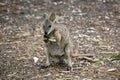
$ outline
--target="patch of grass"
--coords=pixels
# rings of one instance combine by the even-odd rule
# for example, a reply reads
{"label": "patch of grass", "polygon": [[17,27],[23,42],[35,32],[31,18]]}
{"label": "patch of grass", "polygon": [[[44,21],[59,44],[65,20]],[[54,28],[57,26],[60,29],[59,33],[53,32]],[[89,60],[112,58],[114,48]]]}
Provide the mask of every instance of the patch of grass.
{"label": "patch of grass", "polygon": [[93,62],[102,64],[103,65],[104,65],[104,61],[100,59],[96,58],[93,60]]}
{"label": "patch of grass", "polygon": [[120,60],[120,54],[113,54],[112,56],[108,56],[107,55],[106,60],[112,61],[116,60]]}
{"label": "patch of grass", "polygon": [[120,54],[113,54],[111,57],[112,60],[120,60]]}

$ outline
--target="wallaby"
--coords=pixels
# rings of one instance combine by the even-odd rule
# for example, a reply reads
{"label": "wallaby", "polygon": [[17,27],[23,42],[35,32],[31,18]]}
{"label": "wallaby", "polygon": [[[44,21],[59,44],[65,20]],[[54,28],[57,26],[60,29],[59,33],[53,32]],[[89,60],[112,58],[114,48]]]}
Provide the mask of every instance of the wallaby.
{"label": "wallaby", "polygon": [[[51,13],[51,15],[49,16],[46,14],[44,14],[43,18],[44,16],[43,28],[44,34],[43,38],[44,36],[44,40],[46,47],[46,52],[47,50],[46,54],[47,58],[46,62],[46,66],[49,66],[51,64],[50,60],[54,58],[56,58],[60,61],[64,61],[67,65],[67,70],[72,70],[71,57],[71,55],[73,51],[73,47],[70,36],[68,28],[64,25],[62,24],[57,24],[55,21],[56,15],[55,13]],[[55,39],[54,41],[50,40],[51,38]]]}

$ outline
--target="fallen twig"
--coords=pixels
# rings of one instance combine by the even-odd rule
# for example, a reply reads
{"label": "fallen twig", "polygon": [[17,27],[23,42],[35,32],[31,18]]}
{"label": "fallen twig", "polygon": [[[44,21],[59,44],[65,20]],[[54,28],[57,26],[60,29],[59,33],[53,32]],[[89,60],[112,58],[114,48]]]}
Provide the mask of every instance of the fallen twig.
{"label": "fallen twig", "polygon": [[118,51],[112,52],[106,52],[104,51],[99,53],[104,54],[109,54],[118,53]]}
{"label": "fallen twig", "polygon": [[76,54],[72,55],[72,57],[76,57],[82,59],[87,57],[91,57],[94,58],[96,56],[93,54]]}
{"label": "fallen twig", "polygon": [[107,72],[109,75],[120,76],[120,72]]}
{"label": "fallen twig", "polygon": [[5,6],[7,4],[5,3],[0,2],[0,6]]}

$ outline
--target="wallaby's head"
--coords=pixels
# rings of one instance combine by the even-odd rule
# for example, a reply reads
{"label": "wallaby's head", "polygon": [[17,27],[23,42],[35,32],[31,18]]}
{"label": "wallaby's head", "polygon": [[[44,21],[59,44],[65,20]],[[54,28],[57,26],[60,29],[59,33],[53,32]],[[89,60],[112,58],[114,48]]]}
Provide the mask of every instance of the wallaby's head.
{"label": "wallaby's head", "polygon": [[54,31],[55,24],[54,26],[54,24],[56,16],[55,13],[51,13],[51,15],[49,16],[46,14],[45,13],[43,17],[44,19],[43,27],[44,33],[44,34],[47,38],[49,34],[53,31]]}

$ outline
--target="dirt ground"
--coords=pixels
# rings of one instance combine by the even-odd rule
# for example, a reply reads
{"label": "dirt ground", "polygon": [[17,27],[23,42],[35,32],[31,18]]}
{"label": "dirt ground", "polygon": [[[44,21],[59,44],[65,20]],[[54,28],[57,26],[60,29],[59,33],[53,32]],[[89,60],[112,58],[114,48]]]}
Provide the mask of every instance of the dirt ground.
{"label": "dirt ground", "polygon": [[[120,54],[120,0],[0,0],[0,80],[120,80],[120,60],[115,60],[111,61],[110,56],[114,54]],[[42,36],[43,34],[41,29],[42,25],[42,16],[45,12],[46,13],[50,14],[52,12],[56,12],[57,16],[56,22],[59,23],[65,24],[69,29],[71,34],[74,46],[74,53],[72,54],[94,54],[94,58],[88,58],[82,59],[78,57],[73,57],[72,60],[73,67],[73,71],[66,71],[64,67],[59,65],[50,67],[43,69],[41,69],[39,65],[44,64],[46,59],[44,51],[45,48]],[[37,63],[34,61],[38,59]]]}

